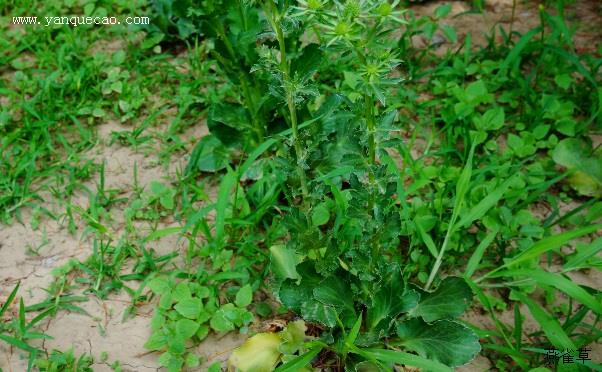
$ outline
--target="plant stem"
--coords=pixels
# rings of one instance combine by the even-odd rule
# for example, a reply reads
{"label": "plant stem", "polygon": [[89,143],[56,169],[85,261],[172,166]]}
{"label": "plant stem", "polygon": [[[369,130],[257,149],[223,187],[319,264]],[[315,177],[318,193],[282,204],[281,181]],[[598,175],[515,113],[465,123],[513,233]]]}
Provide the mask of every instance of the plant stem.
{"label": "plant stem", "polygon": [[376,164],[376,156],[375,158],[376,148],[375,136],[376,126],[374,112],[374,104],[372,98],[368,94],[364,94],[365,108],[365,116],[367,124],[368,138],[368,153],[371,167]]}
{"label": "plant stem", "polygon": [[290,74],[290,66],[287,59],[284,33],[277,18],[276,11],[271,0],[267,0],[265,8],[271,26],[275,32],[278,41],[280,52],[280,69],[283,75],[284,87],[286,94],[286,98],[290,119],[297,165],[297,170],[301,185],[302,193],[304,197],[308,195],[308,190],[305,172],[302,163],[302,152],[301,143],[299,135],[296,108],[294,100],[294,92],[292,88],[292,84]]}
{"label": "plant stem", "polygon": [[[376,164],[376,139],[375,141],[376,123],[374,109],[374,100],[368,93],[364,93],[364,117],[366,121],[368,140],[368,156],[370,168],[368,174],[370,188],[369,207],[370,214],[373,220],[376,216],[375,209],[375,179],[374,168]],[[373,263],[379,260],[380,252],[380,246],[378,242],[378,231],[372,235],[370,243]],[[367,60],[361,49],[355,45],[351,45],[357,56],[359,61],[363,64],[367,64]]]}
{"label": "plant stem", "polygon": [[427,281],[425,288],[425,291],[429,289],[442,263],[443,257],[449,241],[449,239],[452,233],[452,227],[455,223],[455,216],[452,216],[452,220],[449,225],[446,234],[445,238],[438,255],[435,263]]}
{"label": "plant stem", "polygon": [[[374,167],[376,164],[376,147],[375,134],[376,126],[374,112],[374,103],[372,97],[368,94],[364,94],[365,116],[367,126],[368,138],[368,153],[370,168],[368,174],[370,186],[370,192],[369,203],[370,213],[373,219],[375,218],[375,182]],[[378,231],[371,237],[372,255],[372,261],[374,262],[379,259],[380,251],[380,247],[378,243]]]}

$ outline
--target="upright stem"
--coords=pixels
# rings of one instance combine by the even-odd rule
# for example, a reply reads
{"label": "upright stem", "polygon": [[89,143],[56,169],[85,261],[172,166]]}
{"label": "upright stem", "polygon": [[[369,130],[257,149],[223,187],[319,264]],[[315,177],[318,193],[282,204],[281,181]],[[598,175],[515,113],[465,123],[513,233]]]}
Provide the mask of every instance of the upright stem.
{"label": "upright stem", "polygon": [[298,128],[298,123],[295,103],[294,100],[294,92],[292,88],[290,73],[290,66],[287,59],[284,33],[276,17],[274,6],[271,0],[268,0],[265,9],[270,23],[276,34],[280,51],[280,68],[283,75],[284,86],[291,124],[297,165],[297,170],[301,185],[302,192],[304,197],[308,195],[308,190],[305,172],[302,163],[302,151]]}
{"label": "upright stem", "polygon": [[428,290],[432,284],[441,265],[452,231],[452,227],[456,220],[452,217],[452,221],[450,221],[450,224],[447,230],[445,238],[438,255],[435,263],[428,278],[425,288],[425,290]]}
{"label": "upright stem", "polygon": [[365,115],[367,123],[368,137],[368,146],[370,165],[376,165],[376,159],[375,155],[376,151],[376,146],[375,137],[376,127],[374,111],[374,104],[372,98],[367,94],[364,95],[365,107]]}

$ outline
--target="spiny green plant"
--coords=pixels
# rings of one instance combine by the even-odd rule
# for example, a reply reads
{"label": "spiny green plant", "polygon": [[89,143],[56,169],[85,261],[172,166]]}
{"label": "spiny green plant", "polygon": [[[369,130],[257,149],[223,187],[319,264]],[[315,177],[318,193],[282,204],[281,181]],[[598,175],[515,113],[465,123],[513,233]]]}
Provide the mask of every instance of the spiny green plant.
{"label": "spiny green plant", "polygon": [[[423,358],[414,355],[414,363],[431,364],[440,369],[468,362],[480,349],[477,338],[470,329],[452,320],[464,311],[472,299],[471,289],[460,278],[450,278],[441,282],[436,291],[430,292],[406,284],[401,268],[404,261],[398,255],[400,223],[405,205],[396,205],[393,192],[404,188],[393,163],[381,164],[381,159],[389,158],[381,144],[396,116],[382,108],[390,97],[389,88],[401,80],[388,77],[397,62],[391,51],[393,43],[386,36],[391,34],[394,25],[402,23],[397,12],[373,2],[353,2],[328,4],[312,3],[312,8],[296,8],[285,2],[259,1],[277,44],[274,48],[262,47],[262,67],[273,75],[270,91],[287,105],[293,151],[291,157],[301,191],[301,203],[290,205],[284,223],[292,237],[286,245],[271,246],[273,270],[280,275],[278,297],[284,305],[304,318],[326,327],[321,337],[322,345],[332,352],[336,365],[347,368],[363,363],[372,363],[383,367],[395,361],[405,361],[409,354],[385,349],[394,345],[421,353]],[[291,24],[312,29],[323,44],[325,52],[312,53],[311,65],[319,66],[324,54],[332,53],[344,60],[343,68],[356,69],[360,74],[344,74],[351,90],[329,98],[306,119],[308,129],[300,128],[297,116],[300,106],[313,91],[307,88],[314,71],[288,63],[285,27]],[[326,168],[325,174],[320,174],[312,166],[319,161],[313,155],[318,152],[325,154],[330,139],[362,150],[346,161],[343,168]],[[422,338],[425,334],[446,344],[451,336],[457,348],[452,359],[425,345]],[[313,19],[325,23],[303,24],[299,15],[311,13]],[[302,131],[310,132],[314,142],[307,146]],[[444,305],[440,299],[450,294],[456,300]],[[356,300],[340,297],[339,293],[353,293]],[[357,134],[334,129],[338,127],[353,129]],[[314,47],[310,44],[302,50],[307,51]],[[468,179],[460,187],[466,189]],[[313,122],[317,129],[308,128]]]}

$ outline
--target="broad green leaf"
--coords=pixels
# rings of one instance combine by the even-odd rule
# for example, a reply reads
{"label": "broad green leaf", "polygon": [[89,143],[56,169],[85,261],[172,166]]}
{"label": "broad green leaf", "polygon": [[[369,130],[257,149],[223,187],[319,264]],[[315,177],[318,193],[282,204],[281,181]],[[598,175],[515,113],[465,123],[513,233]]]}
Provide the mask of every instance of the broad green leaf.
{"label": "broad green leaf", "polygon": [[202,341],[203,340],[207,337],[210,331],[210,330],[209,326],[205,325],[200,325],[197,331],[196,336],[198,339]]}
{"label": "broad green leaf", "polygon": [[313,291],[314,298],[325,305],[329,305],[343,309],[344,308],[354,311],[353,298],[344,294],[351,293],[351,290],[344,280],[335,276],[331,276],[320,283]]}
{"label": "broad green leaf", "polygon": [[220,309],[211,317],[210,324],[211,328],[217,332],[227,332],[231,331],[235,329],[235,325],[228,317],[224,310]]}
{"label": "broad green leaf", "polygon": [[236,368],[242,372],[272,372],[275,368],[281,356],[281,354],[278,349],[282,341],[279,335],[274,333],[260,333],[251,337],[241,346],[232,353],[229,359],[229,365]]}
{"label": "broad green leaf", "polygon": [[563,292],[574,299],[583,304],[599,315],[602,315],[602,304],[597,299],[575,283],[559,274],[552,273],[541,270],[510,270],[496,273],[493,277],[505,276],[508,277],[526,277],[532,279],[540,285],[551,286]]}
{"label": "broad green leaf", "polygon": [[428,324],[418,317],[407,321],[398,323],[397,328],[397,334],[400,339],[399,343],[408,349],[416,352],[420,355],[431,360],[435,360],[452,367],[462,365],[468,363],[478,354],[481,349],[478,336],[469,328],[462,324],[454,321],[446,320],[441,320]]}
{"label": "broad green leaf", "polygon": [[466,87],[465,92],[467,100],[471,102],[478,103],[487,101],[488,92],[487,88],[483,80],[478,80],[471,83]]}
{"label": "broad green leaf", "polygon": [[592,153],[591,147],[576,138],[567,138],[559,142],[553,150],[552,157],[556,163],[565,167],[572,172],[569,178],[569,182],[579,193],[589,196],[602,196],[602,152]]}
{"label": "broad green leaf", "polygon": [[320,48],[319,44],[309,44],[301,50],[301,55],[292,63],[291,67],[291,71],[298,79],[302,80],[306,80],[310,78],[318,69],[324,57],[324,54]]}
{"label": "broad green leaf", "polygon": [[162,295],[170,291],[170,285],[169,280],[165,277],[156,277],[151,280],[148,284],[148,285],[152,292],[156,293],[154,294]]}
{"label": "broad green leaf", "polygon": [[195,368],[199,366],[201,361],[199,357],[193,353],[188,353],[186,357],[186,361],[185,362],[187,367],[191,368]]}
{"label": "broad green leaf", "polygon": [[298,265],[296,269],[302,279],[298,285],[295,280],[288,279],[283,282],[281,286],[278,294],[280,302],[288,308],[300,315],[303,303],[313,301],[313,292],[314,288],[318,287],[323,279],[320,275],[316,273],[311,262],[306,261]]}
{"label": "broad green leaf", "polygon": [[177,303],[174,307],[177,312],[181,315],[187,318],[192,319],[196,319],[199,315],[203,308],[202,300],[195,298],[188,298],[190,299],[185,299]]}
{"label": "broad green leaf", "polygon": [[151,335],[147,341],[144,345],[144,349],[145,348],[149,350],[162,350],[166,347],[167,343],[167,339],[165,335],[161,332],[156,332],[151,334]]}
{"label": "broad green leaf", "polygon": [[237,293],[235,301],[236,306],[243,308],[251,304],[252,300],[253,292],[251,286],[248,284],[240,288],[240,289]]}
{"label": "broad green leaf", "polygon": [[488,110],[481,116],[475,116],[474,121],[477,128],[485,131],[490,130],[498,130],[502,128],[504,124],[505,120],[505,114],[503,108],[499,106]]}
{"label": "broad green leaf", "polygon": [[453,369],[441,363],[421,357],[417,355],[398,351],[382,349],[359,349],[355,348],[351,351],[360,355],[369,360],[374,360],[401,365],[415,367],[423,369],[424,371],[435,372],[453,372]]}
{"label": "broad green leaf", "polygon": [[363,360],[365,361],[360,362],[355,365],[355,370],[358,372],[381,372],[384,370],[383,369],[382,365],[379,365],[378,362],[369,361]]}
{"label": "broad green leaf", "polygon": [[320,302],[315,300],[311,300],[303,303],[301,307],[301,314],[303,318],[307,320],[312,321],[318,322],[328,327],[332,327],[336,326],[337,322],[337,312],[334,307]]}
{"label": "broad green leaf", "polygon": [[232,146],[240,142],[243,137],[242,133],[248,130],[252,130],[252,125],[248,111],[245,107],[239,104],[233,104],[222,101],[211,105],[207,121],[207,125],[211,134],[217,138],[221,143],[227,146]]}
{"label": "broad green leaf", "polygon": [[471,302],[473,295],[470,288],[464,279],[457,277],[448,277],[441,282],[436,290],[432,292],[425,292],[421,293],[419,304],[413,309],[409,311],[411,315],[417,317],[422,317],[426,322],[430,322],[441,319],[454,318],[462,314],[467,308]]}
{"label": "broad green leaf", "polygon": [[443,25],[442,24],[441,29],[446,37],[450,42],[454,44],[456,43],[458,39],[456,30],[453,26],[447,25]]}
{"label": "broad green leaf", "polygon": [[356,88],[358,84],[361,80],[361,76],[358,74],[352,72],[346,71],[343,72],[344,76],[344,83],[348,85],[351,89],[356,89]]}
{"label": "broad green leaf", "polygon": [[173,299],[176,302],[182,301],[182,300],[191,298],[192,296],[190,289],[190,288],[187,282],[180,282],[176,287],[172,293]]}
{"label": "broad green leaf", "polygon": [[220,142],[218,138],[212,135],[202,137],[192,151],[186,170],[187,174],[198,171],[205,172],[216,172],[226,168],[230,160],[230,151]]}
{"label": "broad green leaf", "polygon": [[220,363],[218,362],[214,362],[216,363],[211,364],[208,369],[207,372],[222,372],[222,368]]}
{"label": "broad green leaf", "polygon": [[176,330],[179,335],[186,339],[188,339],[192,337],[197,331],[199,327],[198,323],[192,320],[188,319],[181,319],[176,322]]}
{"label": "broad green leaf", "polygon": [[435,9],[435,13],[434,13],[436,18],[442,18],[449,14],[450,13],[452,9],[451,4],[446,3],[439,6]]}
{"label": "broad green leaf", "polygon": [[171,308],[174,301],[173,300],[173,296],[171,292],[166,292],[161,295],[161,296],[158,304],[160,309],[162,309],[166,310]]}
{"label": "broad green leaf", "polygon": [[329,221],[330,217],[330,213],[326,203],[321,203],[316,206],[313,210],[311,215],[312,223],[315,226],[321,226],[325,224]]}
{"label": "broad green leaf", "polygon": [[159,200],[162,207],[169,210],[173,209],[175,204],[173,197],[173,195],[169,194],[165,195],[162,195]]}
{"label": "broad green leaf", "polygon": [[293,249],[291,249],[284,245],[278,244],[270,247],[271,258],[270,262],[272,271],[280,278],[298,280],[300,277],[296,269],[296,267],[299,262],[296,254]]}
{"label": "broad green leaf", "polygon": [[366,325],[369,330],[374,330],[378,328],[388,328],[388,324],[400,314],[409,311],[417,306],[419,298],[418,292],[411,290],[406,290],[402,274],[401,269],[398,265],[391,265],[381,282],[376,283],[372,303],[368,306],[366,320]]}
{"label": "broad green leaf", "polygon": [[512,292],[522,303],[526,304],[529,310],[554,347],[561,350],[569,349],[570,350],[577,350],[576,346],[564,331],[562,327],[556,318],[546,312],[541,306],[521,292],[517,291]]}

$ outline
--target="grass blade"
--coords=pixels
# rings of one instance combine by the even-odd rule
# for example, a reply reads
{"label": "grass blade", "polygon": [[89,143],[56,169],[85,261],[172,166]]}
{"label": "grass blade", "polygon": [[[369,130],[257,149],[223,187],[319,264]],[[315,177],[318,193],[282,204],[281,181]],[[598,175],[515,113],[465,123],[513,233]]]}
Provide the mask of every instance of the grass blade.
{"label": "grass blade", "polygon": [[345,340],[346,345],[350,346],[354,344],[359,334],[360,329],[362,322],[362,315],[360,312],[360,314],[354,325],[352,329],[347,336]]}
{"label": "grass blade", "polygon": [[565,332],[556,318],[547,313],[541,306],[519,291],[514,291],[515,296],[523,303],[526,304],[534,318],[539,324],[551,343],[558,349],[563,350],[567,349],[571,350],[575,350],[577,349],[575,345]]}
{"label": "grass blade", "polygon": [[580,268],[582,264],[590,258],[598,254],[602,249],[602,238],[598,238],[592,242],[585,248],[576,254],[563,265],[563,271],[565,272]]}
{"label": "grass blade", "polygon": [[547,285],[552,286],[562,292],[590,308],[593,311],[599,315],[602,315],[602,304],[586,291],[578,285],[567,279],[561,275],[548,272],[541,270],[510,270],[495,274],[494,277],[506,276],[509,277],[524,276],[532,279],[540,285]]}
{"label": "grass blade", "polygon": [[307,352],[303,354],[298,356],[277,368],[274,372],[293,372],[298,371],[302,368],[307,366],[320,352],[322,350],[322,346],[316,346]]}
{"label": "grass blade", "polygon": [[257,158],[271,147],[277,141],[274,139],[269,139],[265,141],[254,150],[245,161],[237,170],[237,171],[241,178],[250,167]]}
{"label": "grass blade", "polygon": [[218,247],[222,247],[224,236],[225,222],[227,209],[232,189],[236,182],[236,173],[229,171],[223,178],[219,188],[216,206],[215,229],[215,238]]}
{"label": "grass blade", "polygon": [[145,238],[144,241],[147,242],[160,239],[164,237],[169,235],[178,233],[182,231],[182,227],[170,227],[161,229],[154,231]]}
{"label": "grass blade", "polygon": [[473,223],[476,220],[484,216],[491,208],[495,206],[502,197],[510,185],[513,177],[511,177],[500,185],[492,192],[475,206],[466,214],[462,218],[457,224],[454,228],[466,227]]}
{"label": "grass blade", "polygon": [[485,251],[493,241],[495,237],[499,231],[499,228],[497,228],[490,232],[479,244],[471,257],[468,262],[464,276],[465,278],[469,278],[473,275],[482,259],[483,255]]}
{"label": "grass blade", "polygon": [[527,45],[534,36],[541,32],[541,27],[539,27],[531,30],[522,36],[509,53],[505,60],[501,63],[499,71],[498,76],[504,75],[506,71],[511,65],[517,61],[522,51]]}
{"label": "grass blade", "polygon": [[14,346],[22,350],[30,352],[36,352],[36,349],[23,341],[18,339],[11,336],[5,335],[0,334],[0,340],[2,340],[10,345]]}
{"label": "grass blade", "polygon": [[20,282],[19,282],[12,291],[5,302],[0,309],[0,319],[13,301],[15,297],[20,286]]}
{"label": "grass blade", "polygon": [[399,351],[382,349],[363,349],[353,348],[351,351],[368,359],[381,361],[385,362],[411,366],[421,368],[433,372],[451,372],[453,369],[441,363],[421,357],[417,355]]}
{"label": "grass blade", "polygon": [[439,252],[438,251],[432,238],[424,229],[422,225],[418,219],[415,221],[415,225],[423,241],[427,247],[429,251],[435,258],[437,257]]}
{"label": "grass blade", "polygon": [[472,162],[476,146],[476,142],[473,142],[469,153],[468,158],[456,185],[456,193],[453,211],[444,240],[425,286],[425,290],[428,290],[433,282],[440,267],[450,238],[453,232],[460,209],[464,201],[465,196],[469,188],[471,176],[472,176]]}
{"label": "grass blade", "polygon": [[551,236],[542,239],[531,246],[531,247],[520,253],[501,266],[476,280],[477,283],[486,278],[501,270],[538,257],[544,253],[560,247],[573,239],[595,232],[602,229],[602,224],[597,224]]}

